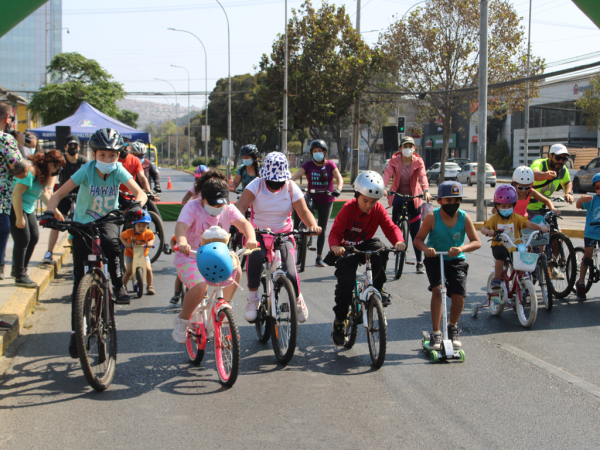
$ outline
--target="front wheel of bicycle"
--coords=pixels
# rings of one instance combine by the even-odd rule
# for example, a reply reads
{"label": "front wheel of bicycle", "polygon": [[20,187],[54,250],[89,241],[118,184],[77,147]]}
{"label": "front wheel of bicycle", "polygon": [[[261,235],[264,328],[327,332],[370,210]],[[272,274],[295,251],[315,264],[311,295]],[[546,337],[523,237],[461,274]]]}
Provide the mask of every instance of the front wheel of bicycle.
{"label": "front wheel of bicycle", "polygon": [[[575,269],[575,282],[572,290],[576,295],[576,285],[579,281],[581,270],[581,264],[584,258],[585,251],[583,247],[576,247],[569,257],[574,259]],[[584,280],[585,287],[586,293],[590,290],[593,283],[593,277],[590,276],[592,268],[588,267],[586,273]],[[570,271],[572,266],[573,262],[571,262],[567,267]]]}
{"label": "front wheel of bicycle", "polygon": [[523,327],[528,328],[534,324],[537,316],[537,298],[535,288],[531,281],[528,279],[517,280],[518,285],[517,290],[517,294],[515,299],[517,316],[520,322]]}
{"label": "front wheel of bicycle", "polygon": [[104,391],[109,387],[114,378],[116,367],[117,343],[117,332],[114,317],[114,304],[109,298],[105,298],[104,284],[108,282],[104,277],[89,271],[81,280],[78,288],[75,307],[75,337],[81,365],[87,382],[97,391]]}
{"label": "front wheel of bicycle", "polygon": [[546,308],[546,310],[551,311],[553,306],[553,300],[552,285],[549,272],[545,254],[540,254],[538,258],[537,269],[536,269],[538,281],[542,296],[542,299]]}
{"label": "front wheel of bicycle", "polygon": [[276,310],[276,317],[269,317],[271,339],[275,355],[279,363],[286,364],[292,359],[295,351],[298,326],[295,291],[291,282],[286,278],[281,276],[274,282],[274,298]]}
{"label": "front wheel of bicycle", "polygon": [[143,270],[140,266],[136,268],[135,279],[136,281],[135,286],[135,290],[138,298],[141,298],[143,295],[144,280],[143,279]]}
{"label": "front wheel of bicycle", "polygon": [[[401,278],[406,258],[406,251],[396,253],[395,264],[395,279],[397,280]],[[408,232],[408,220],[402,220],[400,227],[401,231],[406,243],[408,242],[407,238]]]}
{"label": "front wheel of bicycle", "polygon": [[165,240],[165,234],[163,221],[159,215],[152,211],[147,211],[152,220],[149,228],[153,232],[155,236],[154,247],[149,249],[149,255],[152,264],[157,261],[164,248]]}
{"label": "front wheel of bicycle", "polygon": [[346,326],[344,332],[344,348],[351,349],[354,345],[357,339],[358,325],[358,309],[360,304],[355,298],[352,303],[351,310],[348,315]]}
{"label": "front wheel of bicycle", "polygon": [[268,302],[268,298],[266,296],[266,277],[263,275],[260,282],[259,289],[259,304],[257,312],[257,318],[255,322],[255,326],[258,339],[260,343],[265,343],[269,340],[270,336],[270,328],[268,324],[269,320]]}
{"label": "front wheel of bicycle", "polygon": [[377,368],[381,367],[385,361],[387,337],[387,325],[382,303],[379,296],[372,294],[369,299],[367,305],[367,318],[368,322],[367,331],[368,346],[373,366]]}
{"label": "front wheel of bicycle", "polygon": [[574,285],[576,273],[575,261],[573,258],[569,258],[570,254],[574,252],[574,248],[570,239],[564,234],[560,232],[556,232],[551,235],[549,245],[544,249],[547,256],[547,263],[550,270],[550,276],[552,283],[552,293],[558,298],[565,298],[571,291]]}
{"label": "front wheel of bicycle", "polygon": [[198,365],[202,362],[204,356],[205,350],[199,348],[198,343],[198,339],[202,339],[202,332],[199,324],[191,324],[188,329],[192,329],[195,336],[191,335],[188,331],[188,336],[185,344],[188,357],[191,363]]}
{"label": "front wheel of bicycle", "polygon": [[[297,255],[297,259],[296,264],[298,268],[298,272],[304,272],[305,268],[307,250],[308,242],[308,236],[304,235],[298,235],[297,240],[297,249],[296,247]],[[303,231],[307,228],[302,224],[299,229]]]}
{"label": "front wheel of bicycle", "polygon": [[220,383],[226,386],[232,386],[236,381],[239,374],[240,364],[240,337],[238,327],[235,318],[231,309],[224,308],[219,311],[215,325],[214,345],[215,351],[215,360]]}

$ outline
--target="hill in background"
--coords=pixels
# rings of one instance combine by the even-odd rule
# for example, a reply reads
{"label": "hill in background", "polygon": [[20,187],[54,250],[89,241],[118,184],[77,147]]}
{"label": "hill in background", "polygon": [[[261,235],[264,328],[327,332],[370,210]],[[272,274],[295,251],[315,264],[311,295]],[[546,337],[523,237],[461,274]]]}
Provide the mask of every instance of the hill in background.
{"label": "hill in background", "polygon": [[[158,102],[143,101],[127,99],[117,101],[117,106],[121,109],[126,109],[138,113],[140,116],[137,122],[138,128],[143,130],[145,126],[151,123],[159,123],[168,120],[170,116],[172,120],[175,120],[175,113],[176,109],[175,104],[167,105],[166,101]],[[186,118],[185,123],[187,123],[187,105],[184,106],[179,103],[178,114],[179,120],[176,122],[180,125],[184,125],[182,118]],[[195,113],[200,112],[200,108],[192,106],[191,111],[193,117]]]}

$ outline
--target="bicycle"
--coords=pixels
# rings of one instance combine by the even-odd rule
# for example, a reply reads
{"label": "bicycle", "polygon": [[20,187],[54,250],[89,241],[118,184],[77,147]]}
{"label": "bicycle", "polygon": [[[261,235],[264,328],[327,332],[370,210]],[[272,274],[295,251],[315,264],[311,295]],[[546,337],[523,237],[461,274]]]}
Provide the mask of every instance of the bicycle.
{"label": "bicycle", "polygon": [[[588,262],[586,273],[584,280],[586,294],[588,293],[594,283],[598,283],[600,280],[600,266],[598,256],[600,252],[600,248],[594,248],[593,255]],[[580,277],[581,263],[584,259],[585,249],[582,247],[576,247],[569,257],[574,260],[575,268],[575,282],[577,283]],[[600,222],[591,222],[590,226],[600,227]],[[576,288],[574,287],[571,291],[576,294]]]}
{"label": "bicycle", "polygon": [[352,246],[345,246],[345,256],[337,260],[336,264],[343,259],[360,255],[364,255],[366,260],[365,277],[360,281],[356,280],[353,298],[345,327],[344,347],[350,349],[355,345],[358,332],[358,325],[362,324],[365,329],[372,365],[377,368],[381,367],[385,361],[387,341],[387,323],[382,303],[381,294],[373,285],[373,277],[370,258],[382,252],[392,252],[397,253],[401,251],[391,248],[382,248],[377,250],[361,251]]}
{"label": "bicycle", "polygon": [[[535,288],[530,278],[530,273],[536,271],[539,254],[526,252],[527,247],[531,246],[531,241],[541,233],[534,230],[526,244],[516,244],[504,230],[496,230],[493,240],[501,242],[508,248],[516,247],[517,251],[509,254],[509,258],[504,263],[501,290],[499,294],[492,293],[492,284],[495,278],[495,269],[490,273],[487,284],[487,300],[481,305],[471,304],[471,314],[473,318],[477,318],[479,309],[489,307],[493,316],[500,316],[506,306],[512,307],[518,317],[519,321],[523,327],[528,328],[534,324],[537,316],[537,296]],[[496,303],[492,298],[500,296],[500,302]]]}
{"label": "bicycle", "polygon": [[275,233],[270,230],[255,229],[256,234],[273,236],[272,251],[268,251],[265,260],[259,288],[259,302],[256,319],[254,322],[258,338],[261,343],[265,343],[271,338],[274,353],[279,363],[286,364],[292,359],[296,346],[298,324],[295,289],[282,268],[282,261],[279,246],[286,237],[293,235],[308,235],[309,231],[294,230],[289,232]]}
{"label": "bicycle", "polygon": [[[395,225],[399,227],[405,240],[408,243],[409,225],[407,201],[417,198],[423,198],[425,194],[418,195],[416,196],[400,194],[394,191],[390,191],[389,194],[404,199],[399,216],[395,224]],[[408,245],[404,251],[396,254],[394,274],[395,279],[398,280],[402,276],[403,268],[406,262],[406,258],[408,251]]]}
{"label": "bicycle", "polygon": [[[133,291],[136,292],[138,298],[143,297],[143,292],[144,280],[146,280],[147,274],[146,260],[144,254],[146,248],[154,248],[154,246],[149,246],[146,244],[138,244],[140,245],[133,244],[133,238],[131,238],[133,255],[132,263],[134,270],[131,281],[133,286]],[[122,247],[121,257],[122,273],[124,273],[125,268],[124,257],[125,259],[124,250],[124,246],[120,246]]]}
{"label": "bicycle", "polygon": [[[164,250],[165,242],[166,242],[165,237],[164,225],[161,217],[153,211],[148,211],[147,203],[143,208],[150,216],[152,220],[148,227],[155,235],[155,243],[154,247],[155,251],[151,251],[149,254],[151,262],[152,263],[156,262]],[[120,191],[119,194],[130,202],[133,202],[137,199],[129,192]],[[152,193],[147,193],[148,200],[155,200],[159,201],[159,197]]]}
{"label": "bicycle", "polygon": [[112,223],[121,225],[128,221],[135,219],[119,210],[114,210],[94,222],[86,223],[71,221],[42,220],[41,226],[79,234],[90,239],[92,243],[92,252],[85,261],[86,273],[80,282],[74,303],[75,313],[75,336],[79,357],[84,375],[88,383],[97,391],[104,391],[110,386],[114,378],[116,367],[117,343],[117,330],[114,315],[114,303],[110,288],[111,283],[107,268],[108,261],[101,248],[100,237],[97,225],[103,223]]}
{"label": "bicycle", "polygon": [[[206,295],[202,301],[193,312],[187,328],[186,352],[190,361],[197,366],[203,360],[207,343],[212,339],[214,344],[215,362],[220,383],[226,386],[233,386],[239,374],[241,353],[240,348],[240,335],[237,323],[230,303],[224,301],[223,287],[215,285],[211,296]],[[245,249],[242,249],[236,253],[238,257],[252,252]],[[192,255],[197,256],[197,251],[190,250]],[[173,250],[179,251],[178,244]]]}
{"label": "bicycle", "polygon": [[[541,251],[540,248],[549,245],[550,239],[550,233],[546,233],[532,239],[528,247],[528,252],[539,254],[537,263],[536,270],[531,273],[531,278],[534,285],[539,284],[543,302],[547,311],[551,311],[553,306],[553,291],[550,271],[548,266],[546,253]],[[528,239],[531,233],[526,233],[524,229],[522,233],[523,240]]]}

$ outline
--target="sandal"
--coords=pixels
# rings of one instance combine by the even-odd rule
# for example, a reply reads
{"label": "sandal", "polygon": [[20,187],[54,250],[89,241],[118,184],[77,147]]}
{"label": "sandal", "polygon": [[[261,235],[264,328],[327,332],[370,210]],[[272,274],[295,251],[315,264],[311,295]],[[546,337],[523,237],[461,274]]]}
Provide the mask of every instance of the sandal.
{"label": "sandal", "polygon": [[156,294],[155,293],[154,287],[151,285],[150,284],[147,288],[147,294],[152,295]]}

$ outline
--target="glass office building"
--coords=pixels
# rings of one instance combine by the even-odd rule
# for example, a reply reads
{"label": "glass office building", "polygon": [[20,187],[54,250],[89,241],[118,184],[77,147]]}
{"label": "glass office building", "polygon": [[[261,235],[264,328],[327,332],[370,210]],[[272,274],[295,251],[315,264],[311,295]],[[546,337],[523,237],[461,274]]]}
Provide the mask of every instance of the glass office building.
{"label": "glass office building", "polygon": [[62,0],[50,0],[37,10],[0,39],[0,85],[17,92],[30,91],[37,91],[45,82],[45,68],[49,61],[57,54],[62,52],[62,13]]}

